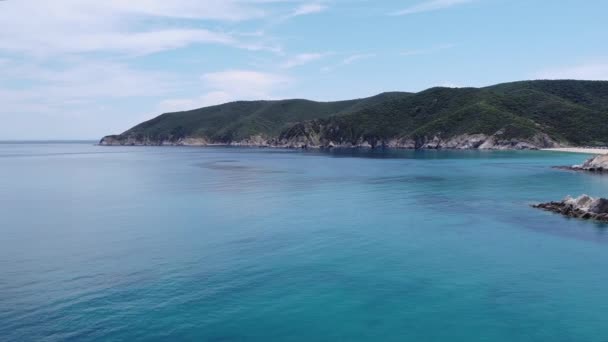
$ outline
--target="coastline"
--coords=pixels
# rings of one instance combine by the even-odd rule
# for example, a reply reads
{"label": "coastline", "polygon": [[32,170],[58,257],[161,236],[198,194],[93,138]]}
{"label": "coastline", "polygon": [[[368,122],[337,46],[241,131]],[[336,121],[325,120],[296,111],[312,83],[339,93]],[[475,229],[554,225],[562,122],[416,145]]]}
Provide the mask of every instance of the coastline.
{"label": "coastline", "polygon": [[563,148],[545,148],[540,150],[545,151],[561,152],[574,153],[585,154],[598,155],[603,155],[608,154],[608,149],[594,148],[572,147],[565,147]]}
{"label": "coastline", "polygon": [[335,148],[373,148],[420,149],[490,150],[537,150],[544,147],[555,147],[560,145],[545,134],[540,133],[526,139],[502,138],[502,133],[497,133],[493,135],[479,134],[465,134],[443,139],[437,136],[429,137],[403,138],[365,138],[361,137],[355,140],[325,139],[317,134],[307,133],[303,135],[271,137],[260,135],[254,135],[244,139],[229,141],[217,141],[204,137],[185,136],[178,139],[166,138],[152,138],[144,136],[124,135],[113,135],[105,136],[99,141],[99,145],[110,146],[132,146],[136,145],[155,146],[235,146],[314,149]]}

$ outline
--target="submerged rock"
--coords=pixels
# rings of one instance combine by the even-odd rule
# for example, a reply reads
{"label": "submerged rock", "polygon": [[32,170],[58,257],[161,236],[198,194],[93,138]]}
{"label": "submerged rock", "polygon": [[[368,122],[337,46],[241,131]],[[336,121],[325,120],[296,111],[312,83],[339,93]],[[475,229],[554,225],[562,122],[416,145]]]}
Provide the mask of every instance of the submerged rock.
{"label": "submerged rock", "polygon": [[590,219],[596,220],[608,223],[608,199],[602,198],[594,198],[587,195],[582,195],[576,198],[568,196],[564,200],[557,202],[551,202],[538,204],[532,206],[535,208],[541,209],[561,214],[565,216],[589,220]]}

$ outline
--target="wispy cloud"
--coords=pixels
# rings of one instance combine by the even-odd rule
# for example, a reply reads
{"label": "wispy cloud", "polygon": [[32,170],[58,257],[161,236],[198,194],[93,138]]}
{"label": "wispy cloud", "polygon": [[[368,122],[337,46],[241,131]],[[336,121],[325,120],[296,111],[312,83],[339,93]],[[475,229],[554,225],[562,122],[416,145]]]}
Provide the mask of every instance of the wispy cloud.
{"label": "wispy cloud", "polygon": [[262,2],[204,0],[200,1],[188,0],[136,0],[124,1],[120,0],[94,1],[62,0],[34,3],[30,0],[3,2],[0,18],[4,28],[0,31],[0,50],[28,53],[35,56],[94,52],[135,53],[139,55],[180,48],[193,44],[218,44],[247,50],[280,52],[280,47],[266,44],[263,36],[245,37],[220,31],[201,28],[185,28],[163,25],[141,25],[146,21],[167,22],[159,19],[170,18],[183,18],[222,21],[241,21],[264,17],[266,13]]}
{"label": "wispy cloud", "polygon": [[303,4],[296,8],[292,14],[291,15],[292,17],[311,14],[322,12],[328,8],[327,6],[319,3],[309,3],[307,4]]}
{"label": "wispy cloud", "polygon": [[460,84],[452,82],[443,82],[438,84],[439,87],[454,88],[462,88],[465,87]]}
{"label": "wispy cloud", "polygon": [[261,4],[281,1],[254,1],[232,0],[133,0],[126,1],[122,0],[91,1],[73,0],[60,0],[64,2],[77,2],[84,3],[89,2],[94,3],[98,9],[149,16],[200,19],[227,21],[240,21],[253,19],[263,17],[269,14],[260,5]]}
{"label": "wispy cloud", "polygon": [[137,69],[121,63],[70,58],[61,66],[46,68],[36,64],[8,63],[0,67],[0,72],[7,83],[18,81],[29,84],[28,91],[42,98],[46,99],[44,103],[58,102],[67,103],[76,100],[80,101],[84,100],[88,101],[103,98],[116,98],[163,95],[172,91],[176,85],[176,81],[170,73]]}
{"label": "wispy cloud", "polygon": [[278,86],[283,85],[288,82],[288,78],[279,74],[262,72],[249,70],[227,70],[229,71],[216,72],[204,74],[201,78],[207,87],[217,90],[232,90],[238,93],[260,97],[264,97],[271,90]]}
{"label": "wispy cloud", "polygon": [[194,98],[182,98],[168,99],[161,102],[157,108],[159,112],[167,112],[187,110],[207,106],[215,105],[238,100],[247,100],[274,99],[274,93],[290,84],[291,80],[289,77],[280,74],[263,72],[248,70],[226,70],[226,71],[207,73],[201,76],[202,85],[208,91],[201,96]]}
{"label": "wispy cloud", "polygon": [[456,6],[473,2],[474,0],[430,0],[406,8],[389,14],[396,16],[408,15],[413,14],[425,12],[442,10]]}
{"label": "wispy cloud", "polygon": [[326,11],[329,7],[323,3],[315,2],[308,3],[302,3],[288,12],[287,12],[281,16],[278,16],[274,19],[269,22],[267,27],[271,27],[279,25],[294,18],[304,16],[320,13]]}
{"label": "wispy cloud", "polygon": [[[126,110],[121,107],[125,99],[142,98],[150,99],[159,96],[168,96],[184,85],[171,74],[162,72],[137,69],[124,64],[95,60],[68,59],[62,66],[45,67],[36,63],[8,62],[0,66],[0,72],[3,76],[3,83],[0,87],[0,101],[3,105],[0,111],[0,118],[5,124],[0,130],[0,138],[48,138],[71,137],[90,138],[98,136],[104,131],[111,132],[127,127],[149,117],[142,117],[132,108]],[[9,87],[15,82],[27,87]],[[37,123],[34,131],[30,130],[32,121]],[[105,107],[107,103],[111,104],[111,109]]]}
{"label": "wispy cloud", "polygon": [[334,70],[337,68],[353,64],[359,61],[376,57],[378,55],[374,53],[366,53],[364,54],[354,54],[347,57],[343,59],[338,63],[332,66],[327,66],[322,68],[321,71],[325,72],[329,72]]}
{"label": "wispy cloud", "polygon": [[[283,54],[279,41],[263,30],[263,24],[284,13],[285,5],[302,4],[303,0],[131,0],[58,0],[48,1],[28,0],[0,1],[0,57],[0,73],[2,80],[0,87],[0,118],[5,124],[0,127],[0,138],[37,134],[41,137],[82,137],[84,133],[90,137],[124,128],[150,116],[141,117],[142,113],[151,113],[155,105],[163,98],[178,98],[194,86],[190,77],[173,67],[175,59],[161,65],[138,67],[141,56],[195,46],[212,45],[253,52],[260,51]],[[202,103],[212,103],[244,97],[269,97],[274,89],[264,82],[257,82],[248,74],[237,74],[238,78],[229,89],[214,84],[211,73],[205,82],[196,82],[208,84]],[[28,128],[34,120],[38,122],[37,131],[19,132],[19,128]],[[235,80],[235,73],[223,74],[227,79]],[[245,89],[241,84],[249,84],[252,88]],[[278,84],[278,79],[266,78]]]}
{"label": "wispy cloud", "polygon": [[534,74],[532,78],[541,79],[565,79],[588,80],[608,80],[608,62],[601,62],[597,63],[589,63],[544,70]]}
{"label": "wispy cloud", "polygon": [[363,60],[364,59],[368,59],[376,56],[376,54],[372,53],[369,53],[365,54],[358,54],[352,55],[344,59],[341,64],[344,65],[349,65],[357,61]]}
{"label": "wispy cloud", "polygon": [[81,33],[75,32],[69,35],[69,39],[61,38],[61,36],[35,35],[19,41],[11,40],[0,40],[0,49],[30,53],[34,55],[52,55],[76,53],[102,52],[123,53],[131,55],[142,55],[175,49],[198,43],[224,45],[247,50],[272,50],[276,47],[244,42],[231,35],[202,29],[168,29],[154,31],[130,33],[116,32]]}
{"label": "wispy cloud", "polygon": [[409,50],[401,52],[400,55],[403,56],[412,56],[430,54],[449,49],[453,48],[457,45],[453,44],[444,44],[436,46],[430,48],[422,49]]}
{"label": "wispy cloud", "polygon": [[293,56],[289,58],[284,62],[280,66],[280,68],[285,69],[289,69],[307,64],[313,62],[317,61],[323,58],[329,54],[327,53],[304,53]]}

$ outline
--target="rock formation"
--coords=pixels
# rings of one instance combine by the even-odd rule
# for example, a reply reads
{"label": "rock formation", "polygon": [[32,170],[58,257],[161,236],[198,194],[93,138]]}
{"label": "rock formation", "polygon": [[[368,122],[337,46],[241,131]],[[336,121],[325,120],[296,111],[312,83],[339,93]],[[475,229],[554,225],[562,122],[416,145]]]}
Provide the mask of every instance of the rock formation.
{"label": "rock formation", "polygon": [[608,172],[608,155],[599,155],[585,161],[582,165],[573,165],[570,169],[579,171],[602,172]]}
{"label": "rock formation", "polygon": [[456,149],[460,150],[469,149],[492,150],[530,150],[561,146],[544,134],[540,133],[530,139],[501,139],[500,132],[490,136],[482,134],[466,134],[448,138],[442,138],[438,136],[431,137],[379,139],[370,138],[366,139],[361,138],[356,141],[348,141],[322,134],[318,131],[309,127],[304,127],[295,135],[291,130],[275,138],[261,135],[255,135],[248,138],[236,141],[215,141],[202,137],[186,137],[178,139],[154,139],[131,136],[105,136],[98,144],[108,146],[230,146],[266,147],[289,148],[386,148],[409,149]]}
{"label": "rock formation", "polygon": [[592,219],[608,223],[608,199],[602,198],[593,198],[587,195],[583,195],[577,198],[567,197],[563,200],[558,202],[540,203],[542,204],[533,205],[533,207],[561,214],[565,216],[584,219]]}

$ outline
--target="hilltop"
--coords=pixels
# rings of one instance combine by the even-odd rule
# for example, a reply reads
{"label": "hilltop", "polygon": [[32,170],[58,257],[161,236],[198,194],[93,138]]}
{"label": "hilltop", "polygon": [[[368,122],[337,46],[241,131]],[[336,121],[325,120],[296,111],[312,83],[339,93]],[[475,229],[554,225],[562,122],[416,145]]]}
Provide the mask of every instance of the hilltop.
{"label": "hilltop", "polygon": [[520,149],[552,147],[563,145],[585,145],[596,146],[608,144],[608,82],[563,80],[555,81],[540,80],[508,83],[481,88],[452,88],[436,87],[416,93],[396,92],[384,93],[368,98],[334,102],[317,102],[299,99],[274,101],[240,101],[188,111],[164,114],[136,126],[119,135],[106,136],[99,143],[103,145],[231,145],[297,147],[365,146],[370,147]]}

